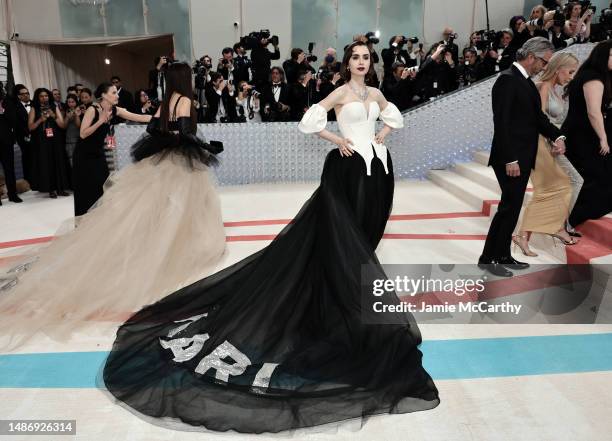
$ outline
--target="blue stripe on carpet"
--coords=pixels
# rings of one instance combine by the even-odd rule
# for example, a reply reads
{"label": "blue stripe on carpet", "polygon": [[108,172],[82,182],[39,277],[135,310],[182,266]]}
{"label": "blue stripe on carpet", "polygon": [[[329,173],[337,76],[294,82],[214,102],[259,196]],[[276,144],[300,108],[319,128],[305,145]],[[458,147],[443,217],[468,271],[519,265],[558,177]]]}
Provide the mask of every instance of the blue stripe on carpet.
{"label": "blue stripe on carpet", "polygon": [[[424,342],[421,348],[424,354],[424,363],[427,370],[435,380],[450,380],[514,376],[604,371],[612,371],[612,333],[594,334],[475,339],[433,340]],[[16,354],[0,355],[0,388],[94,388],[96,377],[106,357],[108,352],[66,352],[58,353]]]}

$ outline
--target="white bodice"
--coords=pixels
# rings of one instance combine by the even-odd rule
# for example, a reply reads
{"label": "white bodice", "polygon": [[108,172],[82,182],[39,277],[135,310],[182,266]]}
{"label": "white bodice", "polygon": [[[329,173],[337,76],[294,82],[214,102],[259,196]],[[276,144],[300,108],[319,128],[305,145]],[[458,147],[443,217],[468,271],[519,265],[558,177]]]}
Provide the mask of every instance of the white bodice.
{"label": "white bodice", "polygon": [[[374,139],[376,134],[376,120],[380,117],[386,124],[393,128],[403,128],[403,117],[395,105],[390,102],[381,113],[377,101],[370,102],[367,109],[365,103],[355,101],[343,105],[337,113],[337,120],[339,129],[343,137],[353,141],[352,149],[365,160],[367,175],[371,175],[371,163],[375,155],[380,159],[383,164],[386,173],[388,173],[387,158],[387,150],[385,145],[376,143]],[[320,104],[314,104],[305,114],[298,126],[299,130],[305,133],[318,133],[325,128],[327,121],[327,112]]]}

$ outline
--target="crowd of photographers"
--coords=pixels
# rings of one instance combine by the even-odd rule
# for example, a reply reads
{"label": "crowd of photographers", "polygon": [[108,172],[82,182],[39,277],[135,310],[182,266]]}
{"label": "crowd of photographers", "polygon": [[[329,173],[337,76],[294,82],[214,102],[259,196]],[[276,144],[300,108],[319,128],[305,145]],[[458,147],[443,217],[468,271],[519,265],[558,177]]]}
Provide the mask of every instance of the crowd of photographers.
{"label": "crowd of photographers", "polygon": [[[559,49],[576,44],[607,39],[612,28],[612,9],[603,9],[597,24],[592,23],[597,9],[588,1],[565,2],[561,0],[550,0],[534,7],[529,17],[517,16],[511,18],[508,27],[499,31],[483,30],[472,33],[466,47],[461,50],[455,42],[457,36],[451,27],[443,30],[441,42],[435,43],[427,52],[416,37],[393,36],[379,54],[377,46],[380,42],[373,32],[353,37],[368,43],[373,55],[372,63],[382,63],[382,78],[375,77],[369,86],[380,88],[388,99],[404,110],[483,79],[508,68],[514,62],[516,50],[532,37],[542,36],[548,39]],[[318,68],[313,65],[319,60],[313,53],[314,43],[309,44],[307,51],[297,47],[291,50],[290,58],[281,63],[278,47],[278,38],[266,30],[250,33],[232,47],[223,48],[222,56],[214,67],[212,57],[205,55],[193,64],[197,94],[196,101],[202,122],[299,121],[306,110],[313,104],[321,100],[344,82],[339,75],[341,60],[334,48],[327,48]],[[163,76],[163,64],[158,64],[151,75],[152,87],[159,89],[156,75]],[[328,117],[334,119],[333,110]]]}

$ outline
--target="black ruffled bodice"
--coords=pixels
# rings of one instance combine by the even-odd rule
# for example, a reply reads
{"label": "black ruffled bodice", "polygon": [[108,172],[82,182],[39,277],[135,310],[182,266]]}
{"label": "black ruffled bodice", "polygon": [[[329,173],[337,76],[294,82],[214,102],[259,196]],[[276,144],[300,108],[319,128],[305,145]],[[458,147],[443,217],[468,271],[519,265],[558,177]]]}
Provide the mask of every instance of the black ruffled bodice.
{"label": "black ruffled bodice", "polygon": [[206,142],[193,131],[190,117],[180,117],[175,121],[169,121],[168,133],[161,130],[159,118],[153,117],[149,123],[146,130],[148,132],[131,147],[131,153],[135,162],[137,162],[157,154],[161,153],[160,160],[170,153],[175,153],[184,157],[187,161],[190,167],[194,168],[198,162],[208,166],[213,166],[218,164],[218,160],[215,156],[223,151],[223,144],[218,141],[214,141]]}

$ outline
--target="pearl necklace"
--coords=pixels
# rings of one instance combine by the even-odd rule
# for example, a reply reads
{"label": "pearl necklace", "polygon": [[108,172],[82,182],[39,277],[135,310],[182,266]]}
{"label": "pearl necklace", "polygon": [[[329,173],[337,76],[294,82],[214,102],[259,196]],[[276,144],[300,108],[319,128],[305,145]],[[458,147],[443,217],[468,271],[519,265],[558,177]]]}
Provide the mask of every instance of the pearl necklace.
{"label": "pearl necklace", "polygon": [[349,81],[348,85],[350,88],[360,100],[365,102],[368,96],[369,92],[368,88],[366,85],[363,92],[357,91]]}

